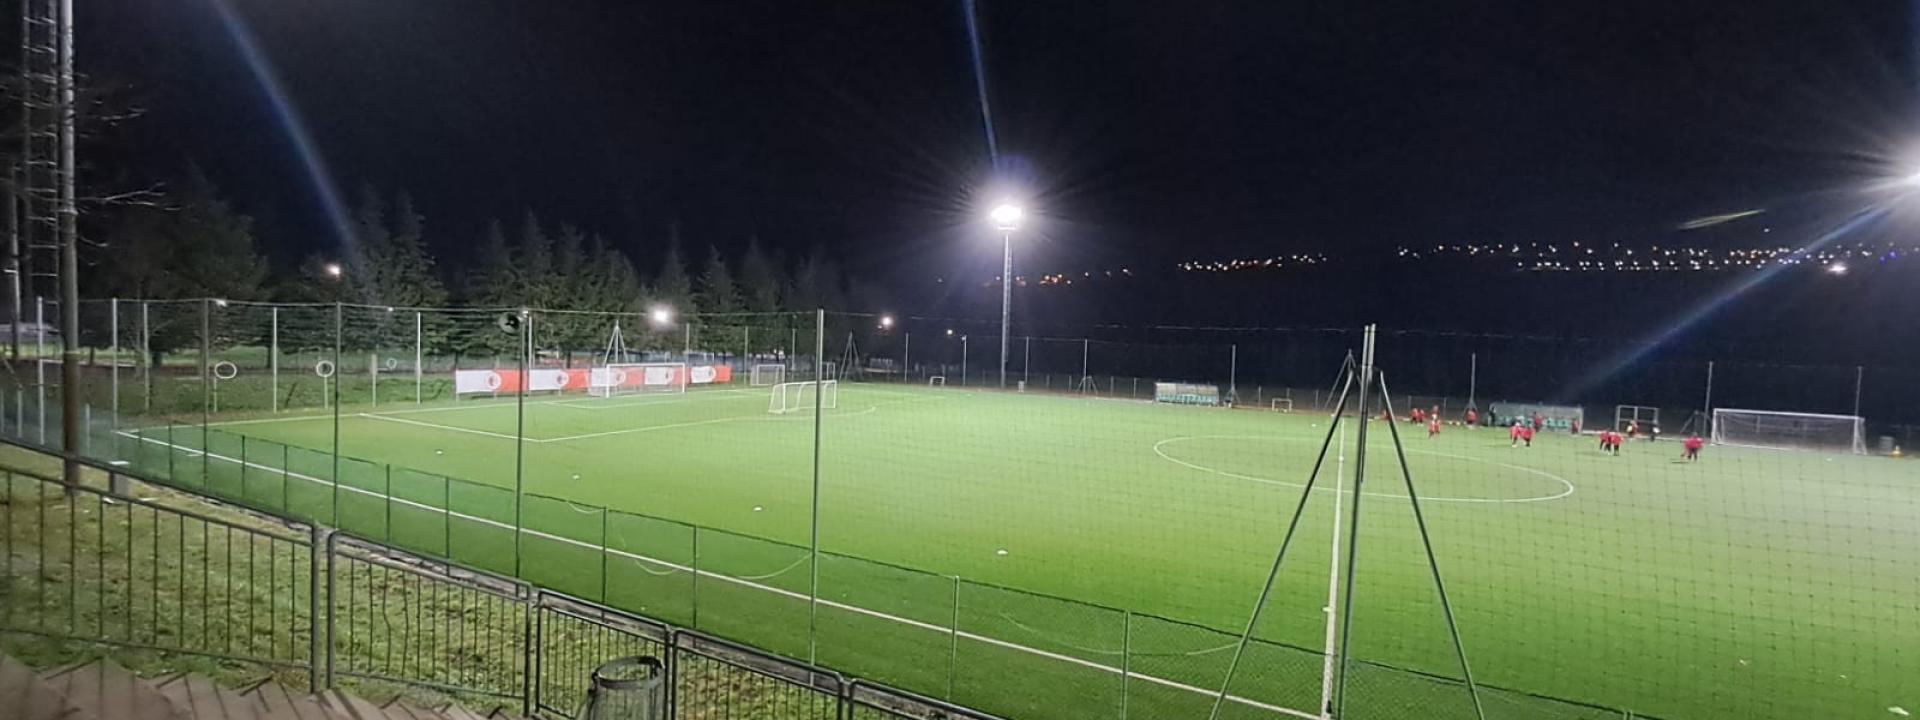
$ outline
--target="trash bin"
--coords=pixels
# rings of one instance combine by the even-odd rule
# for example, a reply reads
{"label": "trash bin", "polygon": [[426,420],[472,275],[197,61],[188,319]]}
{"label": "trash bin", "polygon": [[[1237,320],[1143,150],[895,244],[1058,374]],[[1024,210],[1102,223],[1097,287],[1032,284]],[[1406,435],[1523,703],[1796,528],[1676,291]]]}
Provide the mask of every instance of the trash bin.
{"label": "trash bin", "polygon": [[636,656],[608,662],[593,671],[585,706],[579,716],[580,720],[665,720],[666,716],[664,664],[656,657]]}

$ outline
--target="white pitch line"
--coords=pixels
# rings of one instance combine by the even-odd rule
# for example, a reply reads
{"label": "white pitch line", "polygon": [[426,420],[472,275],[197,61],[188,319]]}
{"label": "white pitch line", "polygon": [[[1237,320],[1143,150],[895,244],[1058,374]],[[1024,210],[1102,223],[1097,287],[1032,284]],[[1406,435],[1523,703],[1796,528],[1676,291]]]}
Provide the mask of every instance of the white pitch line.
{"label": "white pitch line", "polygon": [[[1425,450],[1407,449],[1408,454],[1422,454],[1477,462],[1527,473],[1555,481],[1563,485],[1563,489],[1555,494],[1516,498],[1485,498],[1421,495],[1422,501],[1479,504],[1514,504],[1544,502],[1558,500],[1574,494],[1575,486],[1563,477],[1543,471],[1496,461]],[[1164,460],[1193,470],[1246,481],[1298,489],[1304,488],[1305,484],[1237,473],[1217,469],[1175,458],[1165,452],[1162,446],[1172,443],[1203,439],[1300,440],[1293,438],[1282,438],[1262,436],[1209,435],[1172,437],[1156,442],[1152,447],[1153,452]],[[1390,493],[1363,492],[1364,497],[1403,498],[1408,496]],[[1350,491],[1316,487],[1315,491],[1351,494]]]}
{"label": "white pitch line", "polygon": [[[519,527],[521,534],[608,553],[795,599],[874,618],[1037,656],[1205,696],[1217,696],[1220,692],[1071,656],[1031,647],[970,632],[825,599],[732,576],[534,530]],[[512,524],[467,515],[427,504],[386,495],[249,461],[240,460],[122,431],[120,435],[206,457],[280,473],[285,477],[296,478],[334,488],[336,492],[343,490],[444,514],[448,517],[514,531]],[[1230,694],[1225,698],[1240,705],[1310,720],[1323,720],[1319,715]]]}
{"label": "white pitch line", "polygon": [[[509,440],[518,440],[516,436],[508,434],[452,426],[378,414],[364,413],[356,413],[353,417],[358,417],[443,430],[465,433]],[[529,441],[536,442],[540,441],[529,438]]]}

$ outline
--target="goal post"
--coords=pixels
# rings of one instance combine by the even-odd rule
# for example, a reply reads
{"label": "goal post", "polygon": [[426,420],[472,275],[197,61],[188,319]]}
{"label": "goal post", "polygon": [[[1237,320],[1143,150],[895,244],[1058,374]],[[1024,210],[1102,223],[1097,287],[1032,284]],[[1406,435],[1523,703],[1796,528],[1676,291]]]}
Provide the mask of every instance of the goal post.
{"label": "goal post", "polygon": [[777,364],[764,363],[753,366],[750,379],[752,387],[767,387],[780,384],[787,381],[787,366]]}
{"label": "goal post", "polygon": [[1613,429],[1619,432],[1626,432],[1630,426],[1637,425],[1643,433],[1653,434],[1660,426],[1660,412],[1657,407],[1628,405],[1617,405],[1616,410],[1616,418]]}
{"label": "goal post", "polygon": [[685,362],[659,362],[655,363],[616,363],[592,368],[589,375],[588,394],[595,397],[611,397],[627,395],[657,393],[686,393],[689,377],[689,368]]}
{"label": "goal post", "polygon": [[1866,454],[1863,418],[1858,416],[1744,409],[1715,408],[1712,415],[1711,440],[1717,445],[1792,450],[1809,450]]}
{"label": "goal post", "polygon": [[778,414],[814,408],[816,395],[821,407],[825,409],[837,408],[838,380],[826,380],[824,381],[806,381],[782,383],[772,386],[768,413]]}

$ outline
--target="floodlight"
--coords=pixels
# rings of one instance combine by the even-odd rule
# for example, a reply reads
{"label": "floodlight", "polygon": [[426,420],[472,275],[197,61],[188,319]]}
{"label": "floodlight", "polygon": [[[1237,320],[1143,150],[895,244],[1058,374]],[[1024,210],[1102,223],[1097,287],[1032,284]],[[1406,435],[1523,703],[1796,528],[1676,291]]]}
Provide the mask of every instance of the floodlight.
{"label": "floodlight", "polygon": [[662,305],[652,307],[649,313],[649,317],[654,325],[664,327],[672,324],[674,315],[672,308]]}
{"label": "floodlight", "polygon": [[1004,232],[1011,232],[1017,229],[1024,216],[1024,211],[1020,206],[1009,203],[1003,203],[992,209],[989,216],[996,228]]}
{"label": "floodlight", "polygon": [[1840,262],[1836,262],[1827,266],[1826,270],[1829,274],[1838,275],[1843,275],[1847,273],[1849,269],[1845,263]]}
{"label": "floodlight", "polygon": [[338,263],[327,263],[324,267],[325,272],[329,277],[338,278],[343,275],[343,267]]}
{"label": "floodlight", "polygon": [[892,328],[895,322],[893,316],[889,315],[884,315],[879,319],[879,324],[882,329],[888,329]]}

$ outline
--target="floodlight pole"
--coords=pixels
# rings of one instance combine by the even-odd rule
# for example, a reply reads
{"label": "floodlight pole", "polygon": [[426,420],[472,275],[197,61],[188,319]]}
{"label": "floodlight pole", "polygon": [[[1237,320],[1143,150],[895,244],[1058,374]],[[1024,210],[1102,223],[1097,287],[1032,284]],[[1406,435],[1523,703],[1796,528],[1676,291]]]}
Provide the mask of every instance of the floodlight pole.
{"label": "floodlight pole", "polygon": [[1010,331],[1010,309],[1012,284],[1011,229],[1003,229],[1003,253],[1001,327],[999,366],[999,385],[1003,390],[1006,386],[1006,371],[1009,355]]}
{"label": "floodlight pole", "polygon": [[814,405],[810,539],[810,568],[811,574],[809,600],[808,663],[816,662],[818,609],[819,603],[819,559],[820,461],[822,437],[823,403],[825,377],[819,371],[823,368],[825,347],[824,343],[825,315],[824,309],[816,309],[815,360],[815,401]]}
{"label": "floodlight pole", "polygon": [[1703,408],[1703,416],[1705,420],[1707,433],[1711,436],[1712,428],[1712,401],[1713,389],[1714,361],[1709,360],[1707,364],[1706,371],[1706,381],[1705,396]]}
{"label": "floodlight pole", "polygon": [[70,488],[79,486],[82,466],[79,461],[81,430],[81,364],[77,251],[78,241],[77,219],[78,215],[75,187],[76,155],[73,0],[60,0],[57,13],[57,43],[58,137],[59,143],[57,212],[60,249],[60,277],[62,337],[62,424],[63,480]]}
{"label": "floodlight pole", "polygon": [[1367,325],[1364,329],[1357,402],[1358,414],[1353,494],[1348,525],[1346,568],[1342,603],[1337,688],[1333,701],[1334,711],[1332,717],[1345,718],[1344,706],[1347,695],[1346,688],[1349,675],[1355,572],[1358,540],[1360,536],[1359,520],[1364,487],[1368,430],[1371,411],[1369,392],[1374,376],[1376,325]]}
{"label": "floodlight pole", "polygon": [[1468,408],[1476,408],[1477,380],[1477,352],[1470,354],[1470,380],[1468,404]]}
{"label": "floodlight pole", "polygon": [[1864,366],[1856,365],[1856,381],[1853,402],[1853,415],[1857,418],[1861,416],[1861,401],[1864,379]]}

